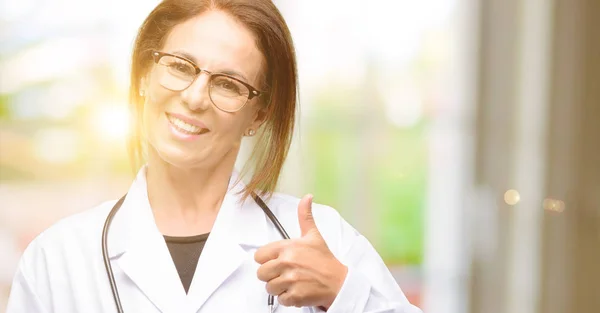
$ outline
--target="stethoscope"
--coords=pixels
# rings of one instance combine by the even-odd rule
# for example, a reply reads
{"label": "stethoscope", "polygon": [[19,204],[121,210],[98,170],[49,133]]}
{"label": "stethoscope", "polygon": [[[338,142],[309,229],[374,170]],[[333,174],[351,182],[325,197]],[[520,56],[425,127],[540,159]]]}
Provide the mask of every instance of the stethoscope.
{"label": "stethoscope", "polygon": [[[103,259],[106,269],[107,274],[118,313],[123,313],[123,310],[119,294],[108,254],[108,248],[107,243],[108,231],[113,218],[122,205],[126,196],[126,195],[120,198],[110,211],[105,221],[102,234],[102,249]],[[261,208],[265,214],[270,220],[284,239],[291,239],[284,228],[276,217],[260,197],[253,193],[252,195],[255,201]],[[269,312],[273,313],[274,303],[274,297],[271,295],[268,296],[268,302]]]}

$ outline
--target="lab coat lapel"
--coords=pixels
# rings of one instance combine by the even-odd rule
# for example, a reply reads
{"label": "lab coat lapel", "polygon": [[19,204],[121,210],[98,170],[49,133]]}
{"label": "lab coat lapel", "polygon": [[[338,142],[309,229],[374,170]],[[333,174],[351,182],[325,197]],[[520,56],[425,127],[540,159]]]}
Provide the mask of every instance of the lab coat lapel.
{"label": "lab coat lapel", "polygon": [[[117,264],[132,281],[161,312],[183,312],[182,308],[185,302],[185,292],[163,237],[157,228],[154,219],[148,200],[144,168],[133,183],[120,210],[115,217],[109,233],[109,251],[113,264]],[[126,284],[117,282],[118,287],[123,289]],[[111,244],[114,248],[110,248]]]}
{"label": "lab coat lapel", "polygon": [[[246,250],[246,248],[258,247],[268,242],[265,217],[262,211],[251,197],[242,203],[239,193],[245,186],[240,182],[236,184],[237,176],[235,172],[230,182],[230,186],[222,205],[209,237],[200,257],[188,295],[189,312],[197,312],[223,283],[245,262],[253,262],[254,254],[252,249]],[[250,279],[257,279],[254,274]]]}

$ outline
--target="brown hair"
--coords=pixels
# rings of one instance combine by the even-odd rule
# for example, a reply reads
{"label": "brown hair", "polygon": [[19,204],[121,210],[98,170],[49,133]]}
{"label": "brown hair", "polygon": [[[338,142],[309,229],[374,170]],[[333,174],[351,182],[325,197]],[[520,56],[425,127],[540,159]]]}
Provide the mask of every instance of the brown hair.
{"label": "brown hair", "polygon": [[[144,154],[142,138],[142,115],[144,100],[139,94],[141,80],[148,72],[152,66],[151,51],[162,48],[170,31],[177,25],[210,10],[219,10],[227,13],[247,28],[254,34],[257,46],[267,62],[264,68],[262,89],[267,90],[267,94],[261,101],[266,109],[266,119],[250,158],[254,165],[252,178],[243,191],[243,200],[253,192],[270,197],[276,188],[280,173],[291,143],[293,133],[297,98],[297,72],[295,52],[289,29],[276,6],[269,0],[164,0],[152,11],[140,27],[134,46],[132,61],[130,96],[132,127],[128,143],[131,162],[136,171],[144,161]],[[247,165],[243,172],[247,170]]]}

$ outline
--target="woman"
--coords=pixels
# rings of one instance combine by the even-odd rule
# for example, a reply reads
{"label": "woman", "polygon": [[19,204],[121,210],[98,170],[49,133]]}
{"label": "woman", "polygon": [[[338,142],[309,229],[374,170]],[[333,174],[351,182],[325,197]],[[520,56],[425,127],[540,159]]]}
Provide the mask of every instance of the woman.
{"label": "woman", "polygon": [[[278,312],[420,312],[405,297],[373,247],[331,208],[312,203],[312,195],[299,199],[273,193],[291,140],[297,92],[295,55],[288,28],[276,7],[268,0],[166,0],[159,4],[140,28],[134,47],[131,80],[131,98],[134,128],[131,143],[132,156],[146,162],[123,200],[107,202],[93,209],[60,221],[35,239],[25,251],[12,288],[7,312],[115,312],[117,303],[127,312],[265,312],[273,309]],[[242,138],[260,133],[256,150],[254,175],[246,186],[234,169]],[[261,208],[262,198],[293,239],[284,240]],[[109,229],[106,244],[106,265],[100,247],[103,226],[110,211],[116,212]],[[109,269],[113,272],[114,287],[107,277]],[[272,308],[269,295],[277,297]]]}

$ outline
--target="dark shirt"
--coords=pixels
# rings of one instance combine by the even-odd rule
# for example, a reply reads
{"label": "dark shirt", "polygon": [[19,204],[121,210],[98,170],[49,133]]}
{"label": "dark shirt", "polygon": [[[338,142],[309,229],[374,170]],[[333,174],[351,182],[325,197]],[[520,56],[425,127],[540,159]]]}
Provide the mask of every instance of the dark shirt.
{"label": "dark shirt", "polygon": [[187,293],[191,284],[199,258],[208,237],[210,233],[209,233],[187,237],[176,237],[164,236],[167,245],[185,290]]}

